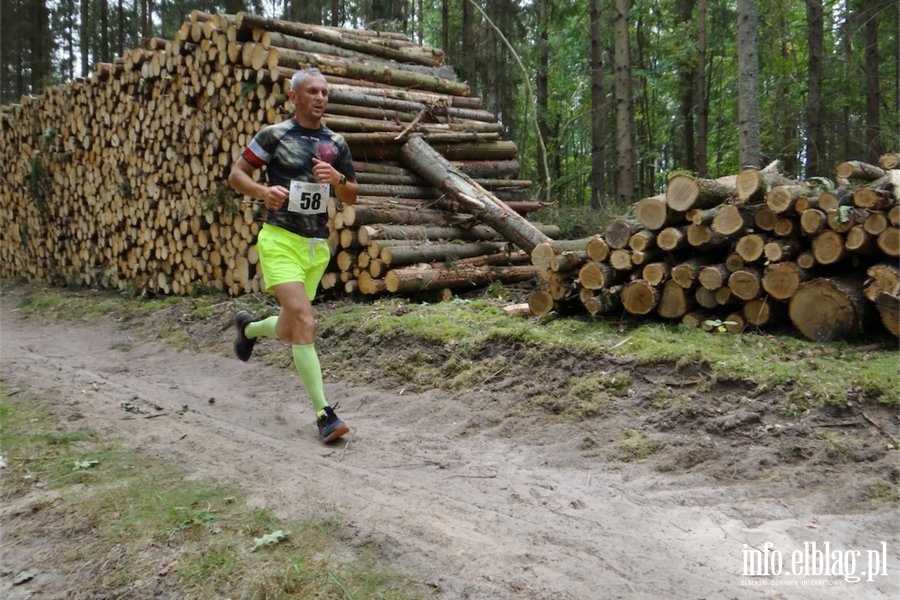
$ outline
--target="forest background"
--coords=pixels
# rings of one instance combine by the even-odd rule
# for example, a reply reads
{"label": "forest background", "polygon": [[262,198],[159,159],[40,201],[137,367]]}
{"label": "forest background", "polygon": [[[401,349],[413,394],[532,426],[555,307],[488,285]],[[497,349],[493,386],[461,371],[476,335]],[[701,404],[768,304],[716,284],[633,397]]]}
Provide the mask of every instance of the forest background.
{"label": "forest background", "polygon": [[[95,62],[108,62],[155,36],[170,40],[192,10],[233,14],[240,11],[309,23],[401,32],[422,45],[444,49],[447,62],[506,128],[505,138],[517,143],[523,177],[536,182],[536,196],[572,210],[557,215],[621,214],[639,198],[661,193],[670,174],[680,171],[711,178],[734,174],[744,167],[761,167],[777,159],[784,175],[801,179],[833,176],[834,165],[848,159],[876,163],[881,153],[900,150],[900,3],[895,0],[479,0],[3,0],[0,14],[0,103],[7,105],[52,86],[89,75]],[[577,224],[557,221],[563,230],[575,236]]]}

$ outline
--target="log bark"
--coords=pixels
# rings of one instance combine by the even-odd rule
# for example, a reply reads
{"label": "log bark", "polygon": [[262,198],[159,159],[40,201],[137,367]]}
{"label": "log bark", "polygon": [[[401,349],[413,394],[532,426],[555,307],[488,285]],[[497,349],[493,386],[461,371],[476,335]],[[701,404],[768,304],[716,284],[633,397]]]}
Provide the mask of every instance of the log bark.
{"label": "log bark", "polygon": [[[357,234],[358,243],[365,246],[371,241],[393,239],[397,240],[442,241],[462,240],[467,241],[495,241],[501,239],[498,233],[492,228],[485,226],[462,227],[415,225],[372,224],[359,227]],[[559,228],[554,226],[535,224],[535,226],[547,235],[558,235]]]}
{"label": "log bark", "polygon": [[386,290],[393,293],[408,293],[441,289],[472,289],[485,286],[495,281],[508,284],[532,280],[535,276],[535,268],[529,265],[507,266],[471,266],[437,267],[423,264],[388,271],[385,277]]}
{"label": "log bark", "polygon": [[425,242],[414,245],[408,244],[382,248],[379,257],[383,264],[392,268],[405,265],[443,261],[452,264],[454,260],[500,253],[505,251],[507,247],[506,242],[475,242],[464,244],[442,243],[432,243]]}
{"label": "log bark", "polygon": [[896,337],[900,337],[900,297],[882,292],[875,297],[875,305],[879,313],[880,319],[886,330]]}
{"label": "log bark", "polygon": [[439,50],[429,50],[410,44],[395,48],[389,43],[376,37],[368,36],[366,40],[360,36],[354,36],[352,31],[276,19],[271,19],[243,12],[239,12],[234,15],[234,25],[237,30],[256,28],[309,39],[353,50],[370,55],[379,55],[384,58],[401,62],[418,62],[422,64],[435,66],[443,63],[443,52]]}

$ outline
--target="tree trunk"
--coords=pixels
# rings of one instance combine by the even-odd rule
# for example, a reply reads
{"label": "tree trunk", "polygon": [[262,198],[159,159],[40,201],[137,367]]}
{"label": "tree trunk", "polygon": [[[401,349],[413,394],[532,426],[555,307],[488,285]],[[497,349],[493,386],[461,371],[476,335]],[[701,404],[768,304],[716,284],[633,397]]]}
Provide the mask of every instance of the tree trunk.
{"label": "tree trunk", "polygon": [[806,0],[806,14],[808,50],[807,57],[807,90],[806,109],[807,125],[806,154],[806,169],[809,176],[821,176],[826,174],[823,162],[825,151],[825,137],[823,125],[823,111],[824,47],[824,13],[822,0]]}
{"label": "tree trunk", "polygon": [[631,0],[614,0],[613,13],[614,57],[614,86],[616,134],[616,198],[619,206],[631,206],[634,202],[636,179],[636,153],[634,147],[634,115],[631,86],[632,76],[629,31],[629,14],[632,4]]}
{"label": "tree trunk", "polygon": [[737,0],[738,87],[739,160],[742,168],[759,167],[761,162],[761,122],[759,108],[759,81],[758,17],[756,0]]}
{"label": "tree trunk", "polygon": [[591,84],[591,173],[590,177],[591,185],[591,197],[590,204],[593,209],[604,208],[606,196],[606,173],[607,151],[606,116],[603,109],[606,93],[604,82],[606,71],[603,58],[604,57],[603,24],[601,20],[601,0],[589,0]]}

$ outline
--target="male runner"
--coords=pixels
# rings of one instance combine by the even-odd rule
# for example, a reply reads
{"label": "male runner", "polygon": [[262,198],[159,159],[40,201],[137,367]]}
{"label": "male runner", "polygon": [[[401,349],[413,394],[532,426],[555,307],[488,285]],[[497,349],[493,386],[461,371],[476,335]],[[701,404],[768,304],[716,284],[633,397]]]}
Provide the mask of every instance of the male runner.
{"label": "male runner", "polygon": [[[314,344],[316,327],[311,302],[330,259],[327,206],[331,191],[344,204],[356,203],[358,190],[350,150],[345,140],[321,122],[329,99],[327,82],[319,70],[312,68],[298,71],[293,75],[288,96],[294,107],[294,118],[262,128],[234,163],[228,178],[229,185],[239,192],[264,202],[267,208],[267,216],[258,236],[257,249],[267,291],[275,293],[281,307],[279,315],[257,320],[242,310],[235,315],[237,336],[234,347],[237,358],[248,361],[256,341],[260,337],[277,338],[291,344],[294,365],[308,392],[316,415],[320,437],[324,443],[335,441],[350,430],[325,399],[322,371]],[[259,183],[253,178],[254,171],[266,166],[267,183]]]}

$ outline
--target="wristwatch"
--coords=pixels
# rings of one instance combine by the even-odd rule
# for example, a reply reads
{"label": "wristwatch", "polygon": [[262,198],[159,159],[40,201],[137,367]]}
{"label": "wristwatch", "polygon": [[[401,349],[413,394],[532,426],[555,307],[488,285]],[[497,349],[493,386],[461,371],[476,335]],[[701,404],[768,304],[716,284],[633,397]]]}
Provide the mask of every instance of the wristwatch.
{"label": "wristwatch", "polygon": [[338,184],[339,186],[343,186],[345,185],[347,181],[347,177],[346,176],[342,174],[339,180]]}

